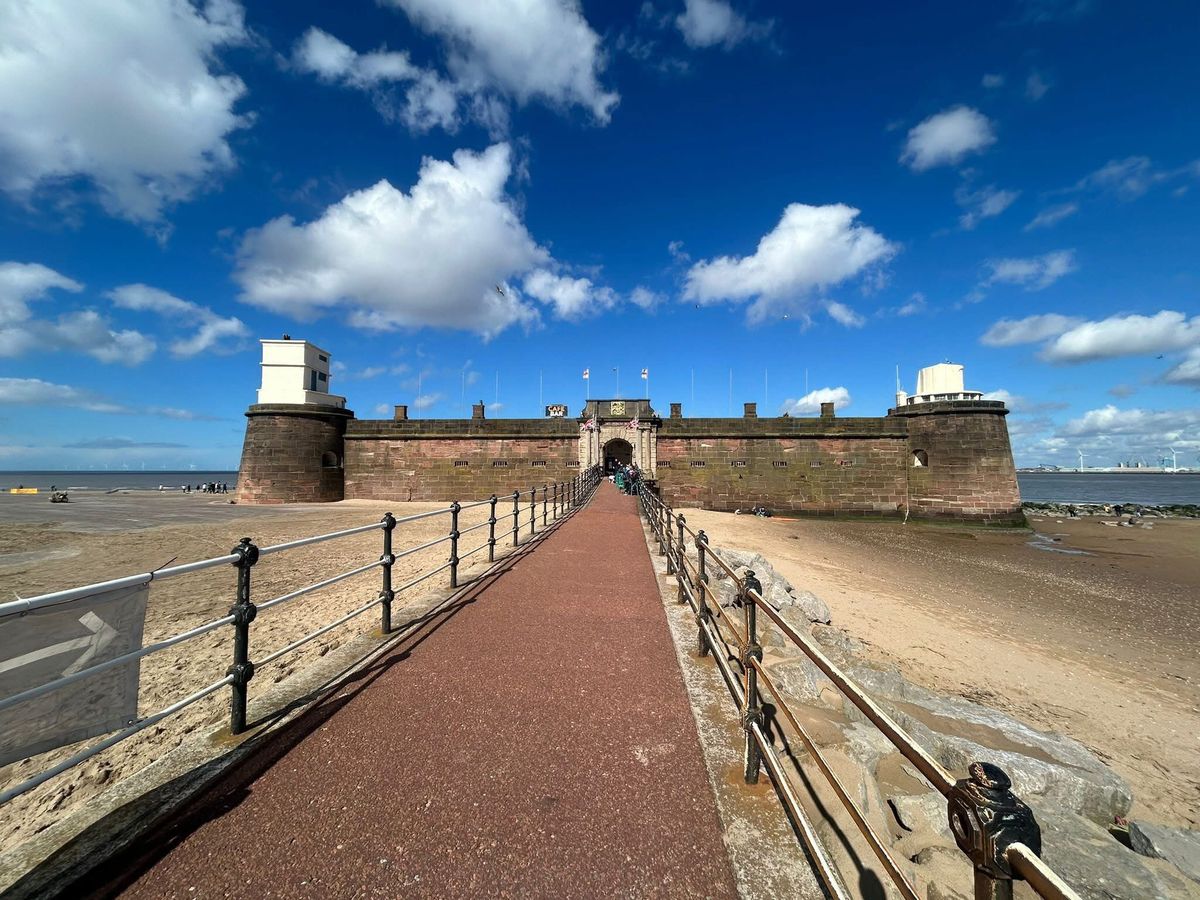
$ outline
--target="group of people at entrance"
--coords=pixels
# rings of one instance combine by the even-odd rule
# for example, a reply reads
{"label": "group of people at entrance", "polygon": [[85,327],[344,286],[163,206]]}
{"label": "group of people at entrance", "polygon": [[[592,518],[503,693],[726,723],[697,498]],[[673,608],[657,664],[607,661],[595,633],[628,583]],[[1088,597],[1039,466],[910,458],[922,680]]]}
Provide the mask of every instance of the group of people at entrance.
{"label": "group of people at entrance", "polygon": [[617,465],[611,478],[619,490],[631,495],[638,493],[641,485],[642,473],[635,463],[630,465]]}

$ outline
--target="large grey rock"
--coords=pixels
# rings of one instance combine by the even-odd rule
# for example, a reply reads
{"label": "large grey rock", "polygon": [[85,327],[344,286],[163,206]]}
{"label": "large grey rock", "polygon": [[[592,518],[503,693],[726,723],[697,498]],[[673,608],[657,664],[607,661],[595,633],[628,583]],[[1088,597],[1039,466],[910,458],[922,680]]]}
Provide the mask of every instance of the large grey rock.
{"label": "large grey rock", "polygon": [[1165,859],[1173,864],[1191,880],[1200,882],[1200,831],[1173,827],[1132,820],[1129,827],[1130,842],[1133,850],[1142,856]]}
{"label": "large grey rock", "polygon": [[[899,673],[854,664],[848,673],[906,730],[942,764],[954,772],[964,773],[971,761],[988,761],[1004,769],[1012,779],[1014,791],[1037,811],[1039,797],[1105,825],[1128,812],[1133,800],[1128,785],[1079,742],[1056,733],[1038,731],[999,711],[960,698],[941,695],[907,681]],[[852,720],[863,721],[861,713],[847,701],[843,708]]]}
{"label": "large grey rock", "polygon": [[[807,627],[809,623],[830,623],[831,615],[827,605],[810,591],[796,591],[792,584],[775,570],[769,561],[760,552],[721,547],[714,549],[740,579],[749,571],[753,571],[762,585],[762,595],[765,602],[782,614],[791,610],[784,618],[793,627]],[[733,580],[723,567],[712,562],[707,568],[712,589],[721,599],[722,605],[729,606],[736,602],[737,594]],[[769,644],[763,640],[764,646],[783,646],[785,640],[770,623],[762,622],[764,635],[776,631]]]}
{"label": "large grey rock", "polygon": [[1153,871],[1138,855],[1122,845],[1103,828],[1088,819],[1046,803],[1034,811],[1042,830],[1042,859],[1086,900],[1170,900],[1174,893],[1166,888]]}

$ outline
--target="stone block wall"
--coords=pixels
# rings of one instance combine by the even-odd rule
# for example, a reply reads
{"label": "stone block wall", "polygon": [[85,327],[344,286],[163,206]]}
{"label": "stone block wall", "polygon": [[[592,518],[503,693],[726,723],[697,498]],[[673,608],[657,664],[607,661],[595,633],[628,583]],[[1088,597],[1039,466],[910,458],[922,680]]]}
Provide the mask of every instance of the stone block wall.
{"label": "stone block wall", "polygon": [[657,483],[665,499],[673,505],[698,505],[708,509],[727,510],[763,505],[777,512],[818,515],[902,516],[906,498],[905,463],[909,455],[905,422],[868,419],[688,419],[665,421],[657,439]]}
{"label": "stone block wall", "polygon": [[[925,403],[916,407],[903,407],[890,411],[889,417],[908,419],[910,454],[908,469],[911,513],[914,517],[971,521],[987,524],[1020,524],[1024,522],[1017,480],[1005,418],[1007,411],[1002,403],[993,401]],[[918,453],[923,454],[923,466],[913,464]]]}
{"label": "stone block wall", "polygon": [[438,501],[483,499],[495,493],[501,496],[545,484],[572,480],[578,473],[578,424],[571,420],[475,420],[354,421],[346,434],[346,498],[353,499],[430,500]]}
{"label": "stone block wall", "polygon": [[343,437],[347,422],[354,416],[349,410],[296,404],[256,404],[249,408],[236,494],[237,502],[253,504],[299,502],[328,502],[343,500]]}

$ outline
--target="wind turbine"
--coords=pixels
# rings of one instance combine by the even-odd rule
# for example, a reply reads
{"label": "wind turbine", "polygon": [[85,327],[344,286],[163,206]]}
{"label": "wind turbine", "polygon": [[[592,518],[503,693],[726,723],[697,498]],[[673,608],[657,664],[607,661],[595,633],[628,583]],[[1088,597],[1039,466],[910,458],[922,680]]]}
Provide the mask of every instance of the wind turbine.
{"label": "wind turbine", "polygon": [[1084,471],[1084,463],[1085,455],[1081,449],[1076,449],[1079,456],[1079,464],[1078,471]]}

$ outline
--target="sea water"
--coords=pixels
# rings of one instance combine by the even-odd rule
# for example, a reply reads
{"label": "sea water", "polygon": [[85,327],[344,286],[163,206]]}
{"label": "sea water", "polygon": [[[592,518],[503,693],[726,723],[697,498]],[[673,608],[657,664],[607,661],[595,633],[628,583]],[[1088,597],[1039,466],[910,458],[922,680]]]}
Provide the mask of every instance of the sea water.
{"label": "sea water", "polygon": [[33,471],[0,471],[0,492],[19,486],[49,491],[53,487],[58,490],[76,491],[157,490],[161,485],[170,490],[180,490],[184,484],[190,484],[193,490],[200,484],[209,482],[228,483],[232,493],[237,479],[237,471],[212,471],[190,470],[186,471],[138,470]]}
{"label": "sea water", "polygon": [[1029,502],[1106,503],[1157,505],[1184,504],[1200,504],[1200,474],[1178,473],[1145,474],[1129,473],[1017,473],[1022,500]]}

